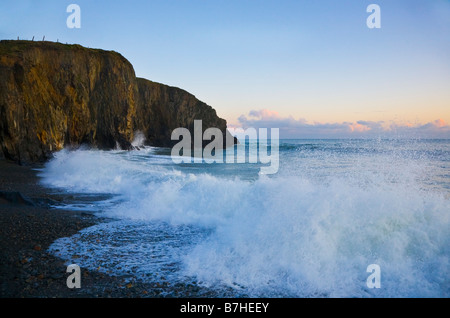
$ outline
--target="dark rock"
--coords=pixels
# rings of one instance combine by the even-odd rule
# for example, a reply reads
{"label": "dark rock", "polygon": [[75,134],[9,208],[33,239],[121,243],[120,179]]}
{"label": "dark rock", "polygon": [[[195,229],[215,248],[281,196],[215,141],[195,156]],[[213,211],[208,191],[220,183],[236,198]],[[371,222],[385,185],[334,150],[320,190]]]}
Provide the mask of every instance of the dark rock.
{"label": "dark rock", "polygon": [[5,202],[14,204],[23,205],[34,206],[35,205],[32,200],[26,197],[19,192],[0,191],[0,204],[2,201]]}
{"label": "dark rock", "polygon": [[[140,128],[146,138],[148,144],[156,146],[167,147],[171,147],[179,141],[177,140],[171,140],[172,131],[176,128],[181,127],[188,128],[193,137],[194,131],[194,119],[202,120],[202,132],[211,127],[219,128],[223,133],[224,146],[228,147],[238,142],[234,139],[232,144],[226,144],[226,137],[228,133],[226,120],[218,117],[215,110],[210,106],[199,100],[193,95],[182,89],[156,83],[146,79],[141,78],[137,78],[139,97],[140,102],[137,107],[136,112],[135,126]],[[209,143],[211,141],[204,141],[203,146]]]}
{"label": "dark rock", "polygon": [[217,127],[227,134],[226,121],[218,117],[214,109],[183,90],[135,77],[135,73],[131,64],[119,53],[97,49],[89,49],[82,46],[48,42],[20,41],[2,40],[0,46],[0,156],[23,164],[48,160],[53,152],[65,148],[77,148],[83,144],[101,149],[111,149],[118,148],[126,150],[134,149],[131,143],[137,130],[143,132],[149,145],[160,146],[172,146],[170,137],[173,128],[184,127],[192,130],[194,119],[202,119],[204,128]]}

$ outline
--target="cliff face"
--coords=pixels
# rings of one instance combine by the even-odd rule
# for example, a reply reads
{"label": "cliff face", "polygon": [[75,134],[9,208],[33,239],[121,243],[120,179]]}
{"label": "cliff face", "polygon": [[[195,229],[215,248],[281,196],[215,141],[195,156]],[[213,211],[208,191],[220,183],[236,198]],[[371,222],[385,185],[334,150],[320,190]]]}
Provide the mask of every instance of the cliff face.
{"label": "cliff face", "polygon": [[75,146],[85,143],[106,149],[115,147],[116,141],[126,148],[133,135],[132,119],[135,115],[137,96],[137,87],[133,68],[127,60],[117,53],[89,49],[76,45],[67,45],[45,42],[11,41],[0,41],[0,139],[2,151],[6,157],[16,161],[26,162],[46,159],[52,151],[59,150],[66,146]]}
{"label": "cliff face", "polygon": [[203,130],[210,127],[214,127],[219,128],[222,132],[226,132],[226,121],[218,117],[215,110],[210,106],[198,100],[191,94],[181,89],[164,85],[140,78],[137,79],[140,102],[136,111],[136,127],[140,127],[150,144],[157,146],[169,147],[178,141],[171,141],[171,134],[174,128],[184,127],[190,130],[193,136],[194,130],[194,119],[202,119]]}
{"label": "cliff face", "polygon": [[20,162],[31,162],[48,159],[52,152],[67,147],[76,147],[82,144],[86,144],[102,149],[111,149],[118,146],[123,149],[130,149],[135,131],[144,132],[148,144],[158,146],[171,146],[170,136],[173,129],[179,127],[192,128],[194,119],[202,119],[205,127],[218,127],[226,134],[226,121],[218,117],[214,109],[197,99],[192,95],[180,89],[136,78],[133,67],[126,59],[116,52],[85,48],[78,45],[67,45],[49,42],[11,41],[0,41],[0,152],[6,158]]}

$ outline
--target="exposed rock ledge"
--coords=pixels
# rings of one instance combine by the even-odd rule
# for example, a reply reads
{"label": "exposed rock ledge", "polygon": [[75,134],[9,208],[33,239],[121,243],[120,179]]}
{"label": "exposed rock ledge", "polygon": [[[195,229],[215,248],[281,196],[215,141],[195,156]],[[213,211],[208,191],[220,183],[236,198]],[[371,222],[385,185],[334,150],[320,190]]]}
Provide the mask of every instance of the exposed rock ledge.
{"label": "exposed rock ledge", "polygon": [[202,119],[204,129],[211,127],[219,128],[225,136],[229,133],[226,128],[226,121],[218,117],[214,109],[183,90],[136,77],[132,64],[117,52],[51,42],[42,42],[3,40],[0,44],[0,156],[21,163],[41,161],[48,159],[52,152],[67,147],[77,147],[83,143],[101,149],[112,149],[118,146],[123,149],[131,149],[135,133],[139,131],[143,133],[148,145],[161,146],[170,146],[174,143],[170,138],[173,128],[184,127],[193,132],[194,119]]}

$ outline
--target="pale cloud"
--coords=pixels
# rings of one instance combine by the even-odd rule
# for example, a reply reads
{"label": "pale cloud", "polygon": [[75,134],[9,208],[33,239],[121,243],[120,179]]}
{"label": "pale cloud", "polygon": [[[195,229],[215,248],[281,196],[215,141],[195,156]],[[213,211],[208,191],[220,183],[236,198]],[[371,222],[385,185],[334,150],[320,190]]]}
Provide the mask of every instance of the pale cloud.
{"label": "pale cloud", "polygon": [[356,122],[358,123],[351,123],[349,126],[350,130],[353,132],[366,132],[371,130],[371,128],[370,127],[363,124]]}
{"label": "pale cloud", "polygon": [[401,123],[378,121],[366,121],[362,120],[354,122],[328,123],[322,123],[318,122],[310,123],[305,119],[301,118],[297,119],[291,116],[283,117],[278,112],[266,109],[250,111],[248,115],[242,115],[238,118],[239,124],[233,128],[239,127],[245,129],[252,127],[255,128],[279,128],[280,132],[280,138],[373,138],[384,137],[389,138],[393,137],[406,138],[450,138],[450,125],[441,119],[421,125],[409,123]]}
{"label": "pale cloud", "polygon": [[280,118],[280,116],[278,112],[269,110],[267,109],[263,109],[261,110],[252,110],[249,112],[249,116],[250,116],[263,119]]}

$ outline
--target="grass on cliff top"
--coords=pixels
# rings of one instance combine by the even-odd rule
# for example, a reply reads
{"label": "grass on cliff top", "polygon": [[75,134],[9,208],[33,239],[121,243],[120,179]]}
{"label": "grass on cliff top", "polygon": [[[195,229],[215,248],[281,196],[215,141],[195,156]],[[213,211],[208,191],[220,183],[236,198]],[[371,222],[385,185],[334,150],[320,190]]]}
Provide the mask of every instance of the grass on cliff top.
{"label": "grass on cliff top", "polygon": [[104,54],[104,53],[113,54],[125,59],[120,53],[113,51],[108,51],[100,49],[96,49],[84,47],[78,44],[65,44],[57,42],[45,41],[16,40],[0,40],[0,55],[20,56],[25,50],[33,48],[41,48],[57,50],[62,51],[60,50],[82,51],[88,51],[88,52]]}

